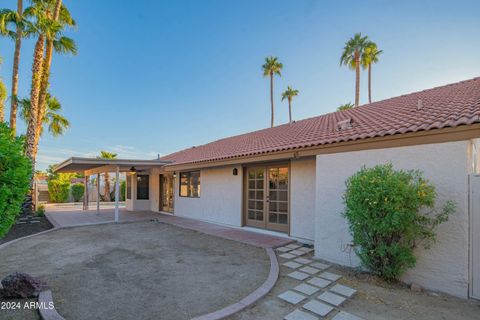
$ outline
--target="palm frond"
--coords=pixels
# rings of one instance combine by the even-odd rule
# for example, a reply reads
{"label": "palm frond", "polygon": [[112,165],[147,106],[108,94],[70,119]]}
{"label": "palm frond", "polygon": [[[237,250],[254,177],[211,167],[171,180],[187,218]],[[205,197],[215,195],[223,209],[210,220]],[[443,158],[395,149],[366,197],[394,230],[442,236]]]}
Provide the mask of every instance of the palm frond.
{"label": "palm frond", "polygon": [[53,41],[53,45],[56,52],[64,54],[71,53],[72,55],[76,55],[78,51],[75,41],[73,39],[63,36]]}

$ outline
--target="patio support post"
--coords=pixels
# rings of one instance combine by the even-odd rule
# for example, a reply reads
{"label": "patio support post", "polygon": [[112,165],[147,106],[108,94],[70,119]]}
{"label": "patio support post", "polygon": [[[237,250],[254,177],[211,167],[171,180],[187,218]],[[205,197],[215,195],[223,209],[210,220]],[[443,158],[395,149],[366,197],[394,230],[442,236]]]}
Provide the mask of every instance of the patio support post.
{"label": "patio support post", "polygon": [[84,193],[83,206],[83,210],[88,210],[88,175],[85,174],[84,179]]}
{"label": "patio support post", "polygon": [[119,199],[120,191],[119,174],[119,170],[120,170],[119,166],[116,166],[116,172],[115,191],[115,222],[118,223],[119,221]]}
{"label": "patio support post", "polygon": [[100,205],[100,173],[97,173],[96,186],[97,195],[96,200],[97,210],[97,214],[99,213]]}

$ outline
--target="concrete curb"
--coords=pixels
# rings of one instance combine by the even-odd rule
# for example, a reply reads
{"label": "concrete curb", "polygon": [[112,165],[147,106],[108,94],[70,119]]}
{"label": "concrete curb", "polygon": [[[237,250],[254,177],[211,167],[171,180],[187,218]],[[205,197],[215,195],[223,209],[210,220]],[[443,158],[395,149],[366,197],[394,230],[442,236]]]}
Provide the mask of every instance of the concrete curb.
{"label": "concrete curb", "polygon": [[270,259],[270,271],[268,276],[264,283],[258,288],[254,291],[241,300],[222,309],[215,311],[211,313],[192,318],[192,320],[216,320],[223,319],[236,313],[242,310],[255,303],[269,293],[276,283],[279,275],[279,266],[277,258],[275,253],[272,248],[265,248],[266,252]]}
{"label": "concrete curb", "polygon": [[53,228],[43,231],[33,234],[15,239],[12,240],[4,243],[0,245],[0,249],[2,249],[7,246],[14,243],[18,242],[18,241],[26,239],[40,235],[48,233],[61,229],[61,227],[53,227]]}
{"label": "concrete curb", "polygon": [[39,308],[40,317],[44,320],[65,320],[56,310],[54,306],[52,294],[51,290],[41,291],[38,297],[38,301],[39,303],[42,307]]}

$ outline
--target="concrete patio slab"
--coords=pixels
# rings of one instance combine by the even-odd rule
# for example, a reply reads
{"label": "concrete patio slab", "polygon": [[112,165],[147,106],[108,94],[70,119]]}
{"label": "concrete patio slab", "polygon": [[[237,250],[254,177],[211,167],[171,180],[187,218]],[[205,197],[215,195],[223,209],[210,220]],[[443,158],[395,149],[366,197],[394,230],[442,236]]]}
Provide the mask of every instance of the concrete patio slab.
{"label": "concrete patio slab", "polygon": [[333,309],[334,308],[324,303],[317,301],[313,300],[303,305],[303,308],[312,312],[322,317],[324,317],[330,313]]}
{"label": "concrete patio slab", "polygon": [[338,307],[339,306],[346,300],[346,298],[328,291],[321,294],[316,298],[319,299],[330,304]]}
{"label": "concrete patio slab", "polygon": [[330,272],[324,272],[320,274],[319,277],[332,281],[336,281],[341,278],[341,276]]}
{"label": "concrete patio slab", "polygon": [[359,317],[344,311],[341,311],[335,315],[332,319],[333,320],[362,320],[364,319]]}
{"label": "concrete patio slab", "polygon": [[327,269],[331,266],[330,265],[318,262],[314,262],[316,263],[312,263],[310,266],[314,267],[318,269],[323,270]]}
{"label": "concrete patio slab", "polygon": [[278,295],[278,299],[279,298],[289,303],[294,304],[294,305],[299,303],[305,299],[307,298],[305,296],[290,290]]}
{"label": "concrete patio slab", "polygon": [[330,291],[341,295],[347,297],[351,297],[355,294],[357,290],[354,289],[340,284],[336,284],[331,288],[329,289]]}
{"label": "concrete patio slab", "polygon": [[312,262],[313,261],[305,258],[300,258],[302,257],[298,258],[297,258],[292,261],[294,261],[298,263],[304,264],[308,264]]}
{"label": "concrete patio slab", "polygon": [[289,268],[295,269],[300,267],[303,265],[296,262],[290,261],[287,262],[282,265],[285,266]]}
{"label": "concrete patio slab", "polygon": [[294,279],[302,281],[309,277],[311,275],[301,272],[297,271],[291,272],[293,273],[288,274],[288,276]]}
{"label": "concrete patio slab", "polygon": [[313,275],[319,272],[320,272],[320,270],[309,266],[304,266],[306,267],[301,268],[299,271],[307,273],[311,275]]}
{"label": "concrete patio slab", "polygon": [[324,288],[331,284],[332,282],[328,280],[316,277],[313,278],[307,281],[307,283],[314,285],[321,288]]}
{"label": "concrete patio slab", "polygon": [[311,295],[319,291],[320,289],[316,287],[303,283],[293,288],[295,290],[302,293],[307,295]]}
{"label": "concrete patio slab", "polygon": [[298,309],[295,310],[286,316],[285,315],[284,320],[318,320],[318,317],[316,317],[306,312],[305,312]]}

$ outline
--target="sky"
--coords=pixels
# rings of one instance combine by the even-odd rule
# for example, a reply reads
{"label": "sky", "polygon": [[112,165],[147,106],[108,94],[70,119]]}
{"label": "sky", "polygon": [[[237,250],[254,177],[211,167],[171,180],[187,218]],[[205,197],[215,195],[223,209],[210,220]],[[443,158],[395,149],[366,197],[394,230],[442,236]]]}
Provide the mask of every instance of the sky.
{"label": "sky", "polygon": [[[71,127],[63,136],[55,138],[45,132],[40,143],[36,169],[42,169],[73,156],[95,156],[102,150],[118,153],[121,158],[152,158],[226,137],[265,128],[270,125],[269,82],[262,74],[261,67],[266,56],[277,56],[284,66],[281,77],[275,79],[276,125],[288,122],[288,105],[281,101],[281,93],[289,84],[300,92],[293,102],[293,119],[297,120],[335,111],[339,105],[354,101],[355,72],[338,65],[344,43],[357,32],[367,35],[383,50],[379,63],[373,66],[372,95],[374,101],[480,76],[480,18],[480,1],[407,0],[403,1],[372,0],[367,1],[263,0],[173,0],[169,1],[147,0],[126,1],[110,0],[63,0],[77,22],[77,27],[65,33],[77,42],[78,56],[54,55],[51,76],[51,93],[61,101],[64,114],[71,122]],[[21,55],[19,96],[27,97],[29,92],[34,39],[24,40]],[[0,74],[9,89],[14,45],[7,39],[0,39],[0,55],[4,60]],[[367,101],[367,72],[361,72],[361,104]],[[1,8],[16,8],[16,0],[2,0]],[[25,125],[20,122],[19,131],[25,133]]]}

